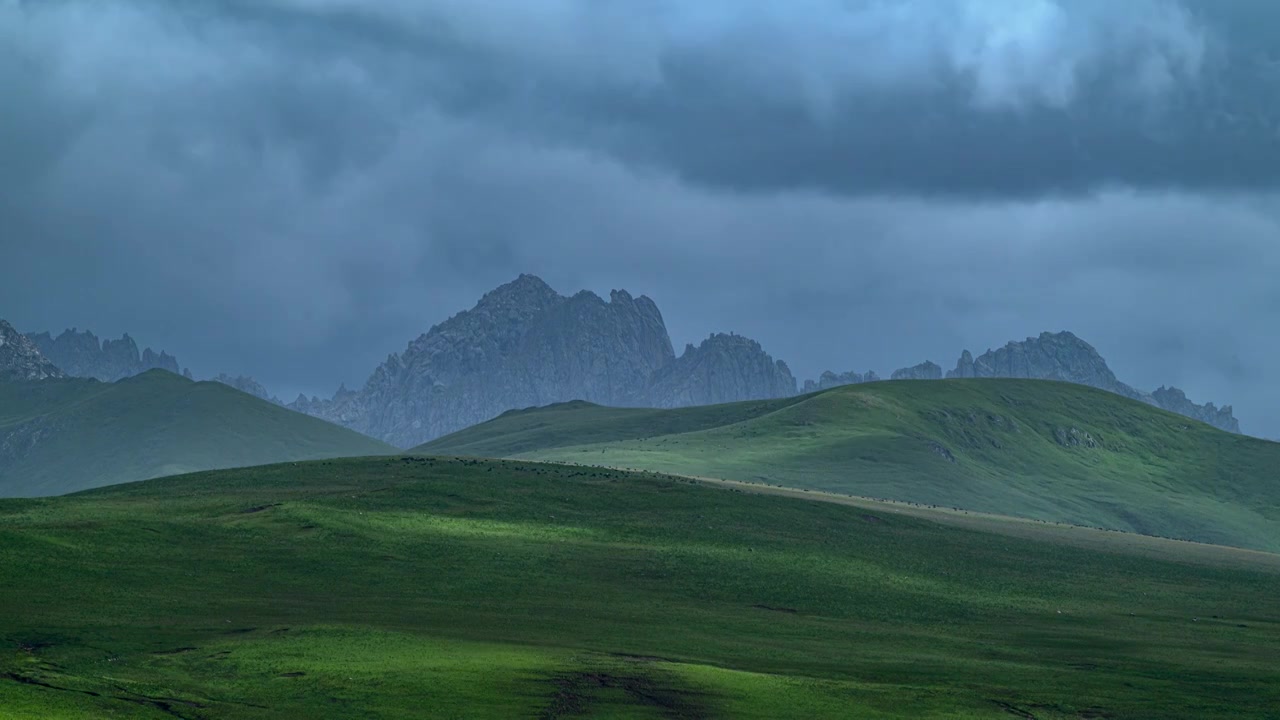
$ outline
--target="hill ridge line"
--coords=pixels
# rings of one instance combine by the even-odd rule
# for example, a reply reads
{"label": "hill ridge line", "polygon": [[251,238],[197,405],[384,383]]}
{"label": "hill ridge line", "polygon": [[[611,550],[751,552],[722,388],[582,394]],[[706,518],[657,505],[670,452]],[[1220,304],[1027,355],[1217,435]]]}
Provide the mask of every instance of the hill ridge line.
{"label": "hill ridge line", "polygon": [[[683,479],[718,488],[868,509],[879,509],[967,529],[992,532],[1026,539],[1029,535],[1002,531],[1013,528],[1042,531],[1029,539],[1051,540],[1044,530],[1078,531],[1096,537],[1117,536],[1140,545],[1163,546],[1185,550],[1195,548],[1204,553],[1222,554],[1242,560],[1249,557],[1253,562],[1245,563],[1280,575],[1280,554],[1262,550],[1152,535],[979,511],[836,493],[828,491],[723,478],[717,478],[626,467],[516,458],[483,458],[505,462],[525,463],[563,467],[592,468]],[[1179,558],[1212,564],[1223,558],[1219,557],[1191,557],[1184,555]],[[1112,545],[1112,551],[1138,550],[1136,546]],[[1098,543],[1072,543],[1078,547],[1094,547]],[[992,521],[1008,527],[982,524],[982,520]]]}

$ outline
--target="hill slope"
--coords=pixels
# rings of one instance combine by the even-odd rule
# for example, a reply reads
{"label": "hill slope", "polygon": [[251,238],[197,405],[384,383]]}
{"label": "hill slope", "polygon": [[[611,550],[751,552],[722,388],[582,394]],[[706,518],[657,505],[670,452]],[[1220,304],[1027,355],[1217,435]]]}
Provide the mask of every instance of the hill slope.
{"label": "hill slope", "polygon": [[[1280,564],[1274,556],[1225,549],[1210,563],[1158,558],[1131,551],[1127,543],[1166,545],[1174,553],[1185,544],[1087,530],[1059,531],[1061,540],[960,528],[892,512],[716,489],[660,476],[517,462],[407,458],[368,458],[242,469],[118,486],[67,497],[0,501],[0,702],[6,718],[626,717],[631,718],[1038,718],[1042,720],[1267,718],[1280,703],[1274,659],[1280,651]],[[1107,540],[1103,550],[1087,551],[1072,542],[1083,535]]]}
{"label": "hill slope", "polygon": [[394,453],[394,448],[359,434],[270,404],[216,382],[196,383],[164,371],[153,371],[110,384],[84,379],[52,379],[35,382],[0,383],[0,496],[52,495],[106,485],[199,470],[328,457]]}
{"label": "hill slope", "polygon": [[516,412],[418,447],[414,452],[559,460],[782,484],[1270,550],[1280,550],[1280,444],[1230,434],[1146,404],[1082,386],[1049,381],[980,379],[890,382],[845,386],[798,398],[675,410],[626,410],[576,403]]}

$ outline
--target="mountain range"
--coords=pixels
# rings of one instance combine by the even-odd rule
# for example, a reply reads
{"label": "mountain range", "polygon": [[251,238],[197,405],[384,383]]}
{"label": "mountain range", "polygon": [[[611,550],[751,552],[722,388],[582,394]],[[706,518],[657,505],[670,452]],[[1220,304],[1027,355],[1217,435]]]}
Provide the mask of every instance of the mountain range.
{"label": "mountain range", "polygon": [[[757,341],[731,333],[714,333],[676,356],[662,315],[653,299],[614,289],[607,301],[588,290],[564,297],[535,275],[524,274],[484,295],[474,307],[456,314],[410,342],[403,352],[389,355],[360,389],[341,388],[330,398],[300,396],[286,407],[344,426],[399,447],[410,447],[490,419],[508,410],[578,400],[612,406],[669,408],[791,396],[843,385],[882,381],[877,372],[827,372],[799,387],[786,363],[771,356]],[[1241,432],[1231,406],[1196,405],[1178,388],[1162,387],[1148,393],[1119,381],[1096,349],[1070,332],[1046,333],[975,356],[965,350],[945,378],[998,377],[1060,380],[1099,388],[1197,419],[1229,432]],[[178,373],[178,361],[171,355],[148,348],[140,353],[131,337],[101,343],[91,332],[70,330],[54,338],[48,332],[28,335],[36,348],[69,375],[112,380],[155,367]],[[941,365],[928,361],[891,372],[890,380],[935,380],[945,377]],[[276,404],[284,404],[253,378],[221,374],[215,380]]]}
{"label": "mountain range", "polygon": [[[576,400],[611,406],[669,408],[794,396],[798,385],[788,366],[765,351],[758,342],[735,334],[713,334],[697,346],[689,345],[676,357],[660,311],[650,298],[615,289],[607,302],[587,290],[564,298],[536,276],[526,274],[486,294],[473,309],[461,312],[411,342],[403,353],[390,355],[359,391],[342,388],[330,399],[300,397],[288,406],[405,448],[487,420],[508,410]],[[1225,430],[1240,432],[1230,406],[1195,405],[1176,387],[1145,393],[1118,381],[1096,349],[1070,332],[1048,333],[986,353],[975,360],[967,350],[947,377],[998,377],[1060,380],[1107,390],[1198,419]],[[806,381],[801,392],[807,393],[842,385],[878,381],[883,378],[873,372],[824,373],[817,381]],[[891,372],[893,380],[942,379],[942,366],[928,362]]]}
{"label": "mountain range", "polygon": [[[1218,407],[1212,402],[1200,405],[1190,401],[1181,389],[1163,386],[1151,392],[1139,390],[1118,380],[1103,358],[1093,346],[1071,333],[1066,331],[1055,333],[1045,332],[1018,342],[1010,342],[1001,348],[987,351],[976,358],[967,350],[963,351],[954,368],[945,374],[945,378],[1000,378],[1057,380],[1098,388],[1193,418],[1230,432],[1240,433],[1240,426],[1231,406]],[[835,373],[827,371],[816,381],[806,381],[804,391],[815,391],[843,385],[877,381],[882,379],[872,371],[864,375],[855,372]],[[916,366],[895,371],[891,379],[941,379],[943,375],[941,367],[930,361]]]}
{"label": "mountain range", "polygon": [[96,379],[106,382],[111,382],[143,373],[152,369],[160,369],[182,375],[177,359],[165,351],[156,352],[149,346],[140,352],[136,341],[126,333],[118,340],[100,340],[94,333],[70,328],[55,337],[49,332],[28,333],[27,337],[45,358],[69,376]]}
{"label": "mountain range", "polygon": [[473,309],[458,313],[410,343],[403,353],[390,355],[360,391],[341,389],[330,399],[300,397],[289,407],[351,428],[403,448],[485,421],[509,409],[580,399],[604,405],[670,407],[795,394],[795,380],[785,364],[774,360],[756,342],[734,335],[717,334],[676,356],[661,313],[652,299],[615,289],[607,301],[587,290],[566,298],[538,278],[527,274],[484,295]]}

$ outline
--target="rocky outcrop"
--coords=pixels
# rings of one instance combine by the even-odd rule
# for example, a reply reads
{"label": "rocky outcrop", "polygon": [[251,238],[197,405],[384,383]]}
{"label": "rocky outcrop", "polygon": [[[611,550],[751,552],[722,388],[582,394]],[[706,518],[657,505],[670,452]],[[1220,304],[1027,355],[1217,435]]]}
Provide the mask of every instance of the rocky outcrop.
{"label": "rocky outcrop", "polygon": [[405,448],[488,419],[510,409],[577,399],[618,406],[641,394],[653,372],[675,359],[658,307],[647,297],[634,298],[624,291],[613,291],[608,302],[587,291],[564,298],[535,276],[525,275],[486,294],[475,307],[452,317],[410,343],[403,353],[388,357],[359,392],[340,389],[333,399],[296,402],[291,407],[344,425]]}
{"label": "rocky outcrop", "polygon": [[837,373],[830,371],[824,371],[817,380],[806,380],[801,391],[806,394],[841,386],[882,381],[875,371],[869,371],[865,374],[852,371]]}
{"label": "rocky outcrop", "polygon": [[1180,389],[1163,387],[1153,393],[1144,392],[1119,381],[1095,348],[1070,332],[1045,333],[1037,337],[1030,337],[1021,342],[1011,342],[996,350],[989,350],[975,359],[967,349],[962,353],[954,369],[946,374],[948,378],[1021,378],[1056,380],[1095,387],[1138,400],[1205,422],[1227,431],[1240,433],[1239,424],[1230,405],[1219,409],[1211,403],[1202,406],[1191,402]]}
{"label": "rocky outcrop", "polygon": [[1069,332],[1053,333],[1044,332],[1037,338],[1028,338],[1022,342],[1011,342],[996,350],[989,350],[975,360],[967,350],[962,354],[955,369],[946,375],[950,378],[1018,378],[1060,380],[1123,393],[1121,384],[1095,349],[1090,345]]}
{"label": "rocky outcrop", "polygon": [[181,372],[177,359],[165,352],[157,352],[148,347],[140,352],[136,343],[126,332],[119,340],[99,341],[98,337],[89,331],[78,332],[74,329],[68,329],[55,338],[48,332],[27,334],[29,338],[47,358],[69,375],[76,377],[87,377],[111,382],[153,369],[162,369],[177,374]]}
{"label": "rocky outcrop", "polygon": [[[1017,378],[1055,380],[1090,386],[1112,392],[1205,422],[1224,430],[1239,433],[1240,429],[1231,406],[1217,407],[1212,403],[1199,405],[1189,400],[1182,390],[1164,387],[1150,393],[1139,390],[1120,381],[1094,347],[1069,332],[1045,333],[1019,342],[1010,342],[998,349],[987,351],[976,359],[967,349],[962,352],[954,368],[945,374],[945,378]],[[879,380],[873,372],[864,375],[854,372],[837,374],[827,371],[817,381],[806,380],[803,391],[807,393],[838,386]],[[941,366],[928,362],[895,371],[890,377],[894,380],[923,379],[941,379]]]}
{"label": "rocky outcrop", "polygon": [[213,378],[213,381],[224,384],[263,400],[279,405],[285,405],[280,399],[271,395],[266,388],[251,377],[245,376],[233,377],[223,373]]}
{"label": "rocky outcrop", "polygon": [[[359,431],[401,447],[410,447],[494,417],[509,410],[577,400],[612,406],[676,407],[790,396],[796,393],[796,382],[786,364],[771,357],[757,342],[734,334],[714,334],[676,358],[662,316],[652,300],[615,289],[607,301],[588,291],[565,298],[534,275],[525,275],[486,294],[472,309],[458,313],[409,343],[403,353],[389,355],[359,390],[340,387],[331,399],[300,396],[288,407]],[[1066,332],[1048,333],[974,357],[966,350],[946,378],[997,377],[1051,379],[1098,387],[1210,422],[1224,429],[1239,431],[1230,407],[1197,406],[1173,388],[1146,394],[1118,381],[1094,347]],[[804,393],[881,379],[875,372],[828,373],[804,383]],[[894,380],[941,379],[942,367],[926,362],[893,372]],[[267,391],[247,378],[219,379],[263,398]]]}
{"label": "rocky outcrop", "polygon": [[676,359],[661,313],[651,299],[615,289],[607,301],[586,291],[563,297],[534,275],[523,275],[485,295],[474,308],[453,316],[410,343],[403,353],[390,355],[360,390],[341,389],[330,399],[300,397],[288,406],[407,448],[497,416],[508,410],[575,400],[618,406],[732,401],[794,394],[794,378],[752,342],[736,336],[715,336]]}
{"label": "rocky outcrop", "polygon": [[955,378],[971,378],[975,377],[974,359],[971,353],[966,349],[962,353],[957,363],[956,368],[946,373],[946,378],[950,379]]}
{"label": "rocky outcrop", "polygon": [[[65,331],[56,337],[47,332],[26,334],[38,349],[69,376],[91,378],[112,382],[155,369],[161,369],[195,380],[189,369],[181,369],[176,358],[166,352],[157,352],[148,346],[140,352],[134,339],[126,332],[119,340],[101,340],[91,331],[79,331],[73,328]],[[271,395],[260,383],[247,376],[231,376],[224,373],[211,379],[281,406],[285,403]]]}
{"label": "rocky outcrop", "polygon": [[1231,432],[1240,433],[1239,421],[1233,416],[1233,409],[1230,405],[1218,409],[1213,402],[1199,405],[1189,400],[1183,391],[1177,388],[1162,386],[1151,394],[1152,403],[1164,409],[1190,417]]}
{"label": "rocky outcrop", "polygon": [[735,334],[713,334],[696,347],[690,344],[679,358],[656,371],[644,393],[633,403],[652,407],[669,408],[791,396],[796,393],[796,381],[786,364],[766,353],[758,342]]}
{"label": "rocky outcrop", "polygon": [[891,380],[935,380],[942,379],[943,375],[942,367],[930,361],[926,361],[913,367],[898,369],[891,374]]}
{"label": "rocky outcrop", "polygon": [[52,362],[41,353],[35,343],[20,333],[4,320],[0,320],[0,381],[34,381],[64,377],[64,373]]}

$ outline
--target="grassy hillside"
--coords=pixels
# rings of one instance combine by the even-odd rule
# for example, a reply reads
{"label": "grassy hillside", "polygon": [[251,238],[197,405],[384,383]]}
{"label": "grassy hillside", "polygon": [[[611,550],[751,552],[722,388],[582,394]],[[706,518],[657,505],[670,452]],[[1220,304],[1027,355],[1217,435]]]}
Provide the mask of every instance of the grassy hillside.
{"label": "grassy hillside", "polygon": [[293,460],[391,453],[395,449],[357,433],[271,404],[219,383],[191,381],[164,371],[155,371],[109,384],[85,379],[50,380],[32,383],[0,383],[0,496],[52,495],[106,485],[186,472]]}
{"label": "grassy hillside", "polygon": [[673,410],[619,409],[576,403],[515,412],[417,448],[415,452],[557,460],[773,483],[1280,551],[1280,444],[1229,434],[1169,412],[1091,388],[1057,382],[1022,380],[948,380],[892,382],[847,386],[800,398]]}
{"label": "grassy hillside", "polygon": [[[1273,717],[1280,704],[1280,558],[1218,548],[1216,557],[1178,553],[1185,544],[1079,529],[1014,534],[880,510],[722,489],[655,475],[515,462],[418,458],[369,458],[242,469],[123,485],[66,497],[0,501],[0,705],[6,718],[570,718],[887,718],[1192,719]],[[1137,550],[1161,544],[1170,560]]]}

